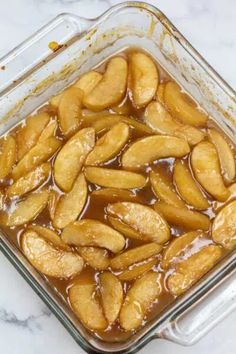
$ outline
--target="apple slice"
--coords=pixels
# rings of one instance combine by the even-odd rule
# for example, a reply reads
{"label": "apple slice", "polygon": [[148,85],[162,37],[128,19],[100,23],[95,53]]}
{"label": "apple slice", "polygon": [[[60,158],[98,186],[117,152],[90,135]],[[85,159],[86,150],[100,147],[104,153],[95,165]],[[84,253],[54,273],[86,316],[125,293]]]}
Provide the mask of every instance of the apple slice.
{"label": "apple slice", "polygon": [[133,192],[128,190],[115,188],[101,188],[103,189],[95,190],[91,193],[91,196],[95,197],[108,202],[129,201],[134,201],[138,199],[137,195]]}
{"label": "apple slice", "polygon": [[10,135],[5,138],[0,139],[0,179],[2,179],[8,176],[11,171],[14,164],[16,160],[16,155],[17,149],[15,139],[11,136]]}
{"label": "apple slice", "polygon": [[129,202],[120,202],[112,204],[108,204],[107,211],[109,215],[114,216],[120,219],[124,223],[128,226],[132,228],[137,232],[141,234],[144,241],[149,241],[156,242],[161,244],[167,242],[170,237],[170,232],[169,227],[165,220],[155,211],[151,207],[145,206],[141,204]]}
{"label": "apple slice", "polygon": [[122,121],[122,118],[126,117],[125,116],[121,115],[107,113],[107,111],[103,113],[104,112],[95,112],[97,113],[91,112],[87,112],[87,111],[83,113],[83,121],[82,126],[85,127],[91,127],[95,129],[96,134],[104,133],[108,131],[114,126]]}
{"label": "apple slice", "polygon": [[61,99],[65,90],[52,97],[49,101],[50,106],[54,109],[57,110]]}
{"label": "apple slice", "polygon": [[81,112],[83,93],[79,88],[72,86],[64,91],[61,98],[59,102],[58,111],[58,115],[59,123],[62,133],[67,137],[72,135],[78,130],[81,123]]}
{"label": "apple slice", "polygon": [[84,219],[69,224],[67,227],[65,227],[62,233],[62,240],[68,244],[76,246],[91,246],[96,247],[105,248],[109,250],[114,253],[120,252],[124,248],[125,244],[125,240],[123,236],[118,232],[112,228],[105,224],[99,221],[90,219]]}
{"label": "apple slice", "polygon": [[16,133],[17,151],[18,160],[22,159],[23,156],[37,143],[40,136],[44,129],[47,125],[49,122],[50,118],[49,114],[45,112],[42,112],[35,115],[28,117],[23,125],[18,129]]}
{"label": "apple slice", "polygon": [[144,119],[147,125],[155,132],[159,134],[175,136],[181,138],[186,139],[190,145],[195,145],[204,139],[205,134],[200,130],[192,126],[183,124],[172,118],[170,114],[164,107],[161,103],[157,102],[151,102],[147,107],[144,115]]}
{"label": "apple slice", "polygon": [[51,120],[43,130],[38,139],[39,142],[46,140],[48,138],[56,135],[56,130],[57,132],[58,125],[56,120]]}
{"label": "apple slice", "polygon": [[212,227],[212,237],[215,242],[220,244],[225,248],[229,250],[234,249],[236,246],[236,231],[235,227],[236,221],[236,201],[234,200],[227,205],[223,207],[214,219]]}
{"label": "apple slice", "polygon": [[[75,87],[79,89],[84,93],[82,94],[88,94],[98,83],[101,80],[102,76],[103,75],[95,71],[90,71],[84,74],[72,85],[69,87]],[[58,94],[51,99],[50,100],[49,102],[52,107],[57,109],[59,105],[61,99],[65,90],[64,91]]]}
{"label": "apple slice", "polygon": [[160,282],[160,274],[150,271],[142,276],[141,278],[137,279],[134,283],[129,289],[126,296],[124,303],[121,309],[120,316],[120,324],[123,329],[127,331],[137,330],[142,324],[146,314],[151,307],[155,300],[156,301],[162,290]]}
{"label": "apple slice", "polygon": [[153,191],[156,196],[156,197],[165,202],[176,207],[183,207],[185,206],[184,202],[180,199],[175,190],[174,187],[164,174],[157,170],[155,172],[153,171],[150,172],[150,180],[152,188]]}
{"label": "apple slice", "polygon": [[29,228],[30,230],[34,230],[39,236],[43,238],[57,248],[59,248],[67,251],[71,251],[71,249],[67,244],[63,242],[61,238],[56,232],[51,229],[47,227],[44,227],[40,225],[30,225]]}
{"label": "apple slice", "polygon": [[135,134],[141,136],[145,135],[149,135],[153,134],[153,131],[145,124],[144,124],[137,120],[129,117],[124,116],[122,119],[122,121],[130,126]]}
{"label": "apple slice", "polygon": [[65,192],[69,192],[71,189],[75,180],[79,173],[87,156],[94,146],[95,142],[95,133],[93,128],[84,128],[71,137],[62,148],[58,154],[55,160],[54,167],[54,175],[56,184]]}
{"label": "apple slice", "polygon": [[124,115],[128,116],[132,114],[132,104],[128,98],[124,98],[126,99],[122,101],[122,102],[117,105],[112,107],[112,111],[120,115]]}
{"label": "apple slice", "polygon": [[162,246],[155,243],[147,243],[147,244],[137,247],[128,250],[116,256],[111,260],[110,265],[112,269],[118,270],[122,270],[128,268],[129,266],[147,259],[156,255],[161,252],[162,248]]}
{"label": "apple slice", "polygon": [[140,136],[153,134],[153,132],[151,128],[137,120],[123,115],[110,114],[106,113],[100,114],[102,113],[95,113],[97,114],[87,115],[83,116],[83,127],[88,127],[90,126],[94,128],[97,134],[108,131],[110,129],[115,125],[120,122],[123,122],[127,124],[135,134]]}
{"label": "apple slice", "polygon": [[91,280],[85,281],[83,279],[75,281],[69,289],[69,298],[72,309],[84,325],[91,330],[105,330],[108,324],[105,317],[101,306],[96,296],[95,297],[96,291],[96,282]]}
{"label": "apple slice", "polygon": [[33,266],[39,271],[47,276],[51,276],[57,278],[69,278],[74,276],[78,274],[82,271],[84,262],[82,258],[78,254],[60,249],[57,249],[54,247],[43,238],[38,235],[34,230],[28,230],[22,235],[21,242],[23,252],[26,257]]}
{"label": "apple slice", "polygon": [[48,179],[51,171],[51,168],[50,163],[43,163],[42,165],[38,166],[35,170],[28,172],[28,173],[17,180],[10,186],[6,189],[6,194],[11,197],[16,196],[21,196],[35,189]]}
{"label": "apple slice", "polygon": [[230,194],[229,190],[225,187],[223,179],[221,173],[219,160],[217,152],[213,144],[209,142],[205,141],[195,146],[192,152],[191,157],[191,163],[193,170],[195,176],[197,180],[202,186],[206,191],[219,201],[224,201],[228,198]]}
{"label": "apple slice", "polygon": [[49,195],[48,202],[48,208],[50,219],[52,220],[54,219],[56,207],[58,202],[60,198],[60,194],[56,191],[55,190],[51,190]]}
{"label": "apple slice", "polygon": [[134,229],[123,222],[120,219],[109,216],[108,215],[108,219],[112,226],[118,231],[125,236],[132,239],[142,240],[143,239],[143,235],[138,232]]}
{"label": "apple slice", "polygon": [[176,258],[179,256],[181,252],[182,252],[198,238],[202,236],[204,232],[200,231],[191,231],[175,238],[174,239],[168,246],[164,251],[163,256],[162,263],[161,261],[162,268],[166,269],[174,263]]}
{"label": "apple slice", "polygon": [[185,139],[169,136],[160,136],[155,135],[143,138],[136,141],[132,144],[129,147],[124,153],[122,157],[122,166],[125,168],[139,168],[149,164],[159,159],[169,157],[182,157],[188,154],[190,151],[189,145]]}
{"label": "apple slice", "polygon": [[87,156],[85,164],[95,166],[100,165],[114,157],[120,152],[127,142],[129,138],[129,126],[122,122],[121,122],[111,128],[108,132],[99,139],[97,141],[95,146],[88,156]]}
{"label": "apple slice", "polygon": [[226,182],[231,183],[233,182],[236,173],[234,156],[230,146],[224,138],[217,130],[213,129],[208,129],[208,133],[210,140],[214,145],[217,151],[219,157],[222,173],[224,178]]}
{"label": "apple slice", "polygon": [[95,167],[86,167],[85,172],[86,179],[91,183],[99,185],[104,187],[117,188],[126,189],[143,188],[146,184],[146,178],[141,174],[136,173],[122,170],[118,170],[109,168]]}
{"label": "apple slice", "polygon": [[222,255],[222,249],[218,246],[214,245],[210,245],[202,249],[197,253],[193,254],[192,256],[185,260],[177,264],[174,272],[169,277],[167,283],[169,289],[172,295],[177,296],[181,295],[187,290],[195,283],[215,265]]}
{"label": "apple slice", "polygon": [[16,180],[33,170],[51,157],[52,157],[54,153],[58,150],[62,143],[61,140],[58,139],[54,137],[49,137],[49,138],[43,141],[38,142],[32,149],[28,151],[13,169],[12,174],[13,179]]}
{"label": "apple slice", "polygon": [[78,88],[83,91],[84,95],[86,95],[90,93],[97,85],[101,80],[103,76],[101,73],[97,72],[92,70],[84,74],[77,80],[73,86]]}
{"label": "apple slice", "polygon": [[4,225],[9,227],[21,225],[25,224],[32,220],[46,207],[49,193],[45,190],[42,190],[38,192],[31,193],[24,199],[16,204],[13,209],[6,212],[2,210],[2,213],[0,217],[1,221],[0,223]]}
{"label": "apple slice", "polygon": [[83,209],[87,199],[87,184],[85,179],[83,173],[80,173],[75,182],[72,189],[68,194],[63,195],[57,203],[54,217],[53,222],[53,226],[56,228],[62,229],[70,223],[75,221],[79,216]]}
{"label": "apple slice", "polygon": [[155,210],[161,214],[166,221],[170,224],[171,224],[191,230],[196,230],[198,229],[207,230],[209,229],[211,224],[210,221],[209,217],[199,212],[188,210],[190,209],[177,207],[165,203],[163,202],[157,202],[154,206]]}
{"label": "apple slice", "polygon": [[94,89],[85,96],[83,100],[83,104],[88,108],[94,111],[100,111],[106,108],[112,107],[120,102],[124,98],[126,90],[127,80],[127,74],[128,70],[127,63],[125,59],[117,56],[112,58],[108,63],[106,70],[102,78],[94,88]]}
{"label": "apple slice", "polygon": [[191,205],[196,209],[203,210],[208,208],[209,206],[207,199],[202,192],[193,178],[191,173],[188,167],[186,162],[182,161],[176,161],[174,167],[174,172],[173,176],[175,184],[180,195],[187,203],[187,204]]}
{"label": "apple slice", "polygon": [[205,126],[208,118],[206,113],[200,110],[195,102],[190,96],[183,92],[179,86],[173,81],[169,81],[165,86],[164,95],[164,100],[167,107],[172,115],[183,123],[194,126],[199,127]]}
{"label": "apple slice", "polygon": [[89,246],[86,246],[82,247],[78,247],[76,248],[79,253],[84,260],[93,268],[99,270],[104,270],[108,268],[110,263],[109,257],[109,253],[106,249]]}
{"label": "apple slice", "polygon": [[110,325],[114,323],[118,317],[123,301],[123,290],[122,285],[118,278],[110,272],[106,271],[107,272],[104,272],[99,275],[100,285],[100,289],[102,304],[105,316],[107,320]]}
{"label": "apple slice", "polygon": [[153,61],[148,55],[141,52],[136,52],[129,55],[129,73],[128,84],[131,95],[131,100],[136,108],[140,108],[146,106],[153,98],[156,92],[158,84],[159,77],[156,65]]}
{"label": "apple slice", "polygon": [[152,259],[142,264],[135,266],[132,265],[131,268],[124,271],[118,275],[118,278],[122,281],[131,281],[141,276],[145,273],[151,270],[157,263],[157,259]]}
{"label": "apple slice", "polygon": [[160,84],[159,83],[156,93],[156,100],[160,102],[163,105],[165,105],[164,98],[164,92],[166,83],[164,82]]}

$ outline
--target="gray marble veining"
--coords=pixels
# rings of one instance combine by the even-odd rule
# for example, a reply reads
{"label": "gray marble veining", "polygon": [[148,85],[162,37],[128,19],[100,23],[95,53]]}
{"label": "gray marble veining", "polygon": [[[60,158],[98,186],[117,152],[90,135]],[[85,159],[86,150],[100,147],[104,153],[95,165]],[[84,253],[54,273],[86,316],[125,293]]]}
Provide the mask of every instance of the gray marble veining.
{"label": "gray marble veining", "polygon": [[0,322],[2,322],[6,324],[18,327],[28,330],[29,332],[33,332],[37,330],[42,330],[42,327],[39,321],[41,317],[46,316],[51,316],[51,311],[47,308],[46,307],[42,309],[42,311],[37,315],[30,315],[25,318],[20,319],[22,318],[17,317],[15,313],[7,311],[6,309],[2,308],[0,308]]}

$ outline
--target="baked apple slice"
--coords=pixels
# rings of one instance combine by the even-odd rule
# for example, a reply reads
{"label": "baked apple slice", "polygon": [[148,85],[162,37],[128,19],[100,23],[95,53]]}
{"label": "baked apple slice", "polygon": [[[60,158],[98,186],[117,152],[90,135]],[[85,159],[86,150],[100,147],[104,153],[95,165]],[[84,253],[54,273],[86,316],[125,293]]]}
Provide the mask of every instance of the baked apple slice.
{"label": "baked apple slice", "polygon": [[85,172],[86,179],[90,182],[104,187],[126,189],[143,188],[146,184],[146,178],[141,174],[133,172],[115,169],[98,167],[86,167]]}
{"label": "baked apple slice", "polygon": [[22,236],[21,241],[22,249],[24,254],[33,266],[39,271],[45,275],[50,276],[57,278],[69,278],[74,276],[78,274],[82,271],[84,262],[82,258],[78,254],[60,249],[53,246],[43,238],[38,235],[34,230],[27,230]]}
{"label": "baked apple slice", "polygon": [[195,176],[197,180],[202,186],[206,191],[219,201],[225,201],[229,197],[230,193],[224,184],[223,178],[221,174],[219,158],[216,149],[212,143],[204,141],[196,145],[193,150],[191,156],[191,163],[193,170]]}
{"label": "baked apple slice", "polygon": [[222,255],[222,250],[219,246],[213,245],[209,245],[185,260],[181,262],[176,265],[175,270],[170,276],[167,282],[168,287],[172,295],[177,296],[181,295],[187,290],[194,284],[215,265]]}
{"label": "baked apple slice", "polygon": [[12,168],[16,160],[17,147],[16,144],[15,139],[11,136],[7,136],[6,138],[2,138],[0,141],[0,179],[7,177],[12,170]]}
{"label": "baked apple slice", "polygon": [[124,248],[125,244],[125,240],[123,236],[118,232],[112,228],[105,224],[99,221],[91,219],[82,219],[74,222],[65,227],[62,233],[62,240],[68,244],[76,246],[90,246],[104,248],[109,250],[114,253],[120,252]]}
{"label": "baked apple slice", "polygon": [[146,54],[140,52],[136,52],[129,55],[129,68],[128,85],[130,92],[130,97],[135,107],[140,108],[146,106],[153,98],[156,92],[158,84],[159,78],[157,68],[155,64],[151,58]]}
{"label": "baked apple slice", "polygon": [[236,219],[236,201],[234,200],[227,205],[222,208],[215,218],[213,222],[212,229],[212,237],[215,242],[220,244],[221,245],[226,249],[230,250],[236,247],[236,231],[235,227]]}
{"label": "baked apple slice", "polygon": [[107,205],[107,210],[108,214],[115,217],[119,219],[124,223],[142,235],[143,241],[156,242],[161,244],[167,242],[170,237],[170,232],[169,227],[165,220],[154,210],[150,207],[138,203],[126,202],[120,202],[116,203]]}
{"label": "baked apple slice", "polygon": [[86,281],[84,279],[78,280],[69,288],[69,298],[72,309],[84,325],[91,330],[105,330],[108,325],[101,306],[99,301],[96,296],[96,283],[94,280],[90,279]]}
{"label": "baked apple slice", "polygon": [[110,325],[114,323],[118,317],[123,301],[123,290],[122,285],[120,281],[115,275],[108,271],[101,273],[99,277],[100,285],[100,289],[102,304],[105,316],[107,320]]}
{"label": "baked apple slice", "polygon": [[100,165],[108,161],[114,157],[120,152],[127,142],[129,138],[129,127],[126,123],[120,122],[112,127],[112,128],[99,139],[97,141],[95,146],[88,156],[87,156],[85,164],[93,166]]}
{"label": "baked apple slice", "polygon": [[56,228],[62,229],[66,227],[70,223],[75,221],[79,216],[83,209],[87,199],[87,184],[85,179],[83,173],[80,173],[75,182],[70,192],[62,196],[57,203],[53,220],[53,226]]}
{"label": "baked apple slice", "polygon": [[182,161],[176,161],[174,167],[174,171],[173,176],[175,184],[180,195],[186,202],[188,204],[192,206],[196,209],[203,210],[208,208],[209,206],[207,199],[202,192],[193,177],[188,167],[186,162]]}
{"label": "baked apple slice", "polygon": [[164,100],[167,107],[172,115],[183,123],[185,124],[192,125],[196,127],[201,127],[205,126],[208,118],[205,112],[204,112],[198,108],[196,103],[190,96],[183,92],[182,92],[180,87],[173,81],[169,81],[165,86],[164,95]]}
{"label": "baked apple slice", "polygon": [[186,139],[190,145],[195,145],[204,139],[205,134],[200,130],[194,127],[189,125],[183,124],[173,118],[170,114],[160,102],[151,102],[147,107],[144,115],[144,119],[147,125],[155,132],[159,134],[166,135],[176,136],[177,137]]}
{"label": "baked apple slice", "polygon": [[69,192],[71,189],[75,180],[79,173],[87,156],[94,146],[95,142],[95,133],[93,128],[84,128],[78,132],[73,136],[69,139],[59,152],[55,160],[54,167],[54,175],[56,184],[65,192]]}
{"label": "baked apple slice", "polygon": [[41,191],[28,194],[24,199],[18,202],[12,210],[8,211],[1,211],[0,220],[0,224],[11,227],[25,224],[33,220],[46,207],[49,195],[48,191],[43,189]]}
{"label": "baked apple slice", "polygon": [[171,136],[162,136],[155,135],[143,138],[142,138],[132,143],[124,153],[122,157],[122,165],[124,168],[135,169],[142,167],[151,163],[159,159],[169,157],[182,157],[188,154],[190,151],[189,145],[185,139],[183,139]]}
{"label": "baked apple slice", "polygon": [[105,73],[104,73],[102,78],[94,88],[94,89],[84,96],[83,103],[86,107],[94,111],[100,111],[106,108],[112,107],[120,102],[124,98],[126,91],[127,79],[127,75],[128,69],[126,60],[123,58],[118,56],[114,57],[108,62]]}
{"label": "baked apple slice", "polygon": [[219,158],[222,171],[224,177],[226,182],[230,183],[234,180],[236,172],[234,156],[230,146],[220,133],[217,130],[213,129],[208,129],[208,133],[210,140],[214,145],[217,151]]}
{"label": "baked apple slice", "polygon": [[127,331],[136,330],[141,326],[146,314],[151,307],[153,303],[157,300],[162,290],[160,282],[160,274],[150,271],[142,276],[141,278],[137,279],[134,283],[129,289],[126,296],[124,303],[121,309],[120,316],[120,323],[121,327]]}

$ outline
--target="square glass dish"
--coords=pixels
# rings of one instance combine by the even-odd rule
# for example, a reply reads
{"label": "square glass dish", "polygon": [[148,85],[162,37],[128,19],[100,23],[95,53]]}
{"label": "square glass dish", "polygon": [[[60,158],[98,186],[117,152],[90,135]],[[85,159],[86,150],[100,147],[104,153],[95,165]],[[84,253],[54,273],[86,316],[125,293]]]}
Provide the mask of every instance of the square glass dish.
{"label": "square glass dish", "polygon": [[[154,7],[143,3],[129,2],[117,5],[95,20],[87,20],[71,14],[60,15],[13,51],[0,60],[0,67],[5,69],[0,72],[0,131],[1,135],[14,126],[51,97],[75,80],[78,76],[94,67],[115,53],[130,47],[138,47],[148,52],[208,113],[228,136],[235,142],[236,130],[236,106],[235,93],[201,57],[161,12]],[[0,248],[32,287],[51,309],[73,337],[89,353],[131,353],[136,351],[152,339],[162,337],[183,344],[192,344],[220,320],[236,307],[236,276],[235,272],[236,258],[235,251],[231,252],[209,273],[187,292],[131,337],[120,343],[108,343],[96,338],[84,328],[67,305],[53,290],[39,273],[32,267],[19,250],[2,232],[0,238]],[[47,46],[52,41],[59,42],[60,48],[54,52]]]}

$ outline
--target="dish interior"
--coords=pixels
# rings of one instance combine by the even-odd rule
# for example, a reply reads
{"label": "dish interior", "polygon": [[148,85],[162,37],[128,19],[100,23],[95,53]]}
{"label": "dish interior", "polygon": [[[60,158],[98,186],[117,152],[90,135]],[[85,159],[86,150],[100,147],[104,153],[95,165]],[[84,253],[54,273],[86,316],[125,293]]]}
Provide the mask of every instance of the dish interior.
{"label": "dish interior", "polygon": [[[148,322],[156,317],[179,296],[183,294],[204,275],[235,246],[233,223],[236,217],[234,144],[198,104],[179,88],[174,81],[152,57],[138,48],[128,48],[105,61],[93,69],[101,77],[90,91],[81,86],[79,77],[69,88],[71,94],[65,90],[32,113],[33,118],[26,118],[2,137],[0,164],[2,168],[1,185],[1,228],[7,236],[26,256],[60,297],[75,312],[86,328],[103,341],[123,342]],[[103,96],[98,102],[98,106],[89,100],[107,74],[108,66],[114,58],[121,58],[126,64],[125,87],[114,104],[109,101],[102,106]],[[61,153],[81,130],[89,128],[95,139],[90,139],[91,146],[76,159],[71,159],[71,154],[78,154],[82,142],[63,157]],[[83,302],[88,301],[89,296],[78,295],[78,306],[70,292],[79,284],[80,290],[87,285],[94,286],[89,307],[94,305],[100,314],[93,313],[92,317],[101,316],[101,321],[97,323],[84,315]],[[64,207],[63,203],[75,186],[78,176],[85,178],[86,198],[79,208],[76,203],[81,197],[82,184],[78,190],[78,197]],[[65,252],[75,255],[84,263],[81,269],[68,276],[63,266]],[[147,300],[143,292],[148,293],[152,286],[152,282],[146,284],[140,294],[129,291],[151,274],[156,276],[155,281],[160,289]],[[110,244],[108,229],[97,231],[88,223],[92,219],[108,226],[123,245]],[[49,151],[49,139],[53,139],[59,143],[53,152],[41,157],[41,149],[31,158],[26,158],[39,143]],[[66,234],[64,230],[80,220],[88,220],[87,231],[70,229]],[[136,248],[134,259],[122,264],[118,256]],[[45,192],[45,200],[31,212],[34,202],[30,197]],[[58,276],[45,253],[55,251],[52,262],[59,263],[62,270]],[[115,281],[114,290],[105,284],[101,274],[111,275]],[[138,247],[146,245],[159,245],[160,249],[145,255],[146,250]],[[142,141],[146,144],[129,157],[128,150],[137,143]],[[116,87],[110,78],[110,91],[103,85],[104,95],[115,94]],[[70,216],[60,226],[59,209]],[[64,128],[71,116],[76,120],[75,127]],[[63,176],[71,169],[74,173],[70,184]],[[36,237],[39,244],[27,240],[27,233]],[[45,230],[53,231],[56,241],[45,234]],[[114,80],[119,81],[123,72],[115,72]],[[159,154],[150,153],[161,146],[165,146]],[[108,313],[113,309],[116,313],[111,321]],[[104,244],[97,240],[101,235],[105,237]],[[56,167],[57,161],[64,158],[64,163]],[[116,175],[113,171],[123,171],[124,175]],[[102,176],[103,171],[112,173],[107,177]],[[143,94],[145,99],[142,103],[138,101]],[[145,143],[153,136],[153,142]],[[90,154],[97,149],[97,155]],[[42,240],[44,249],[40,250]],[[106,308],[109,302],[111,309]],[[118,267],[114,259],[118,260]]]}

